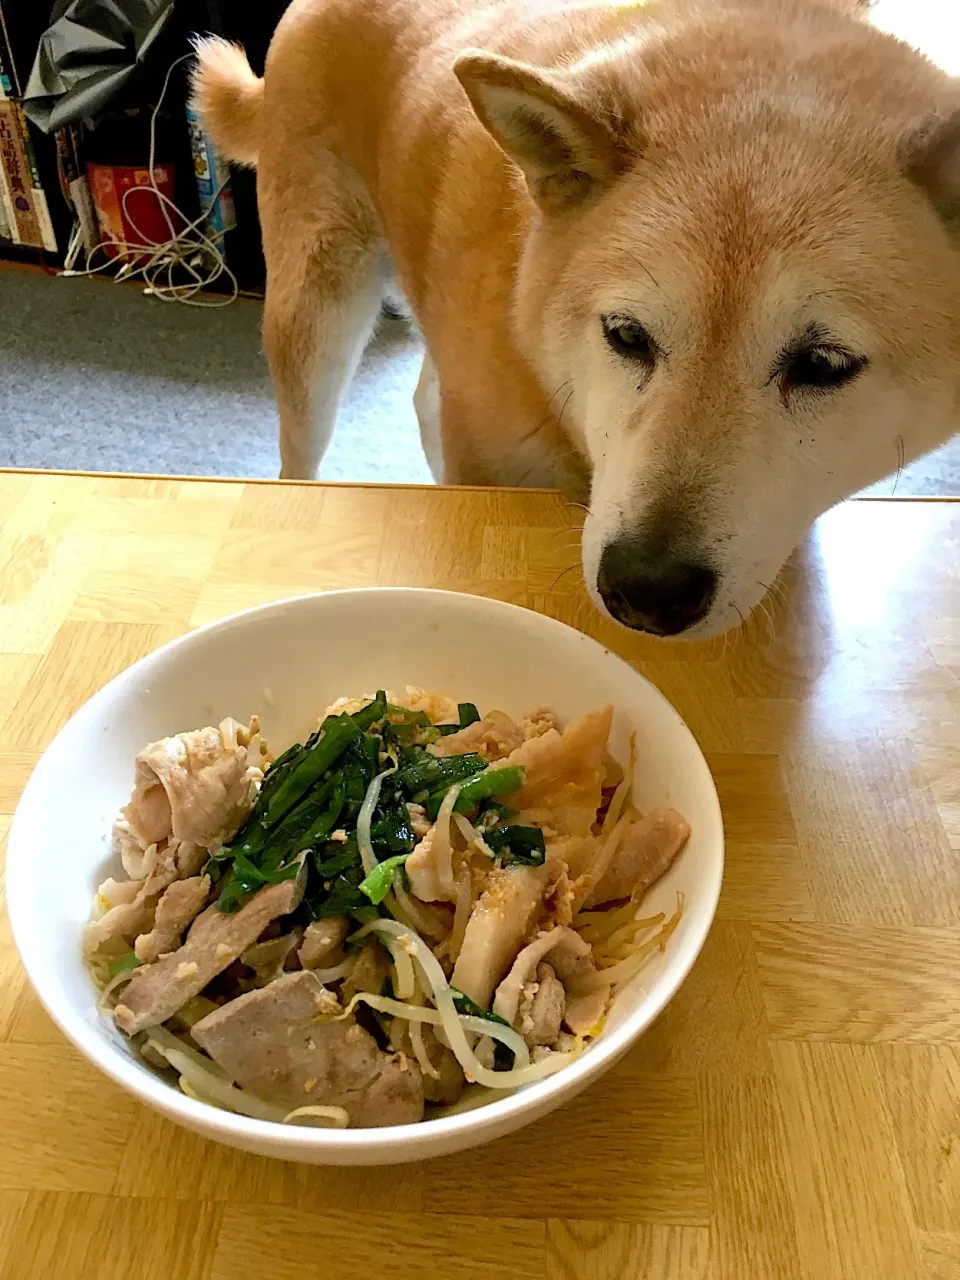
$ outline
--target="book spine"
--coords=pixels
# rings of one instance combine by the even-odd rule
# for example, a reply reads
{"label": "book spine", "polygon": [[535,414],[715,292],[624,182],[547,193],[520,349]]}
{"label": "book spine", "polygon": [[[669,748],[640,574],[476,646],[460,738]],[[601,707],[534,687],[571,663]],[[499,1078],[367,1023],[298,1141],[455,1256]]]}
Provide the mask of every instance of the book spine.
{"label": "book spine", "polygon": [[212,239],[221,249],[225,233],[235,228],[236,218],[228,164],[216,151],[196,112],[188,105],[186,114],[200,207]]}
{"label": "book spine", "polygon": [[26,120],[18,103],[10,98],[0,102],[0,159],[6,191],[5,211],[14,243],[56,252],[57,246],[45,194],[40,182]]}
{"label": "book spine", "polygon": [[0,100],[20,95],[20,86],[17,80],[11,49],[2,7],[0,7]]}

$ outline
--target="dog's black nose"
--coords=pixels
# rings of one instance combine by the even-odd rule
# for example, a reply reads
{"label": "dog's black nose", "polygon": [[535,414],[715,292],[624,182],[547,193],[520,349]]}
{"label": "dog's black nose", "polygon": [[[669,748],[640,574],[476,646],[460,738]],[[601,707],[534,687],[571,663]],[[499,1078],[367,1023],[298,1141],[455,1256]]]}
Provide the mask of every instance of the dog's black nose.
{"label": "dog's black nose", "polygon": [[717,574],[708,565],[687,561],[664,549],[647,548],[642,541],[623,539],[608,544],[602,553],[598,575],[598,589],[605,605],[613,617],[628,627],[660,636],[677,635],[689,629],[706,616],[713,601],[717,584]]}

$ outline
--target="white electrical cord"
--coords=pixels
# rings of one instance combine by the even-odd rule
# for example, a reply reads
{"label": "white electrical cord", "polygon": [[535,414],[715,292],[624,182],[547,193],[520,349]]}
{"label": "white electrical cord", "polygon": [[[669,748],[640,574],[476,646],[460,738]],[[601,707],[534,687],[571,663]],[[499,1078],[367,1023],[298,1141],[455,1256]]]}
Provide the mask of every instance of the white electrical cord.
{"label": "white electrical cord", "polygon": [[[79,277],[95,275],[121,263],[114,277],[116,281],[141,279],[145,282],[144,294],[161,300],[200,307],[221,307],[231,304],[239,294],[239,285],[216,239],[199,228],[208,219],[209,209],[203,211],[197,219],[189,223],[177,206],[157,185],[155,175],[156,123],[172,74],[177,65],[195,56],[189,53],[175,60],[169,68],[150,121],[149,186],[129,188],[122,197],[123,214],[141,240],[139,245],[110,238],[102,241],[86,255],[84,268],[76,269],[73,264],[80,258],[79,227],[75,228],[60,277]],[[137,191],[153,190],[169,232],[168,240],[158,242],[142,232],[127,207],[127,199]],[[227,296],[202,297],[202,292],[223,276],[229,279],[231,291]],[[106,257],[100,265],[90,265],[98,251],[115,248],[119,257]],[[214,192],[209,208],[213,208],[227,181]],[[173,274],[178,271],[187,275],[188,281],[176,283]],[[177,232],[170,210],[184,226]]]}

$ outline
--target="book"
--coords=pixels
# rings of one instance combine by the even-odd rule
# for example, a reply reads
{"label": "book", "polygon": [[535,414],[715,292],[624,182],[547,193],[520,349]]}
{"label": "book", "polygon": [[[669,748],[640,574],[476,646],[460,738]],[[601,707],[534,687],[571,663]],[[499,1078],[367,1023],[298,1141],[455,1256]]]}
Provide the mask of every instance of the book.
{"label": "book", "polygon": [[79,229],[80,240],[86,253],[91,253],[99,243],[100,237],[96,214],[83,161],[82,133],[77,125],[67,125],[56,133],[58,175],[64,201],[73,212]]}
{"label": "book", "polygon": [[206,133],[198,113],[188,104],[186,110],[186,116],[199,202],[209,237],[222,253],[225,233],[234,229],[237,225],[228,164],[214,148],[212,141]]}
{"label": "book", "polygon": [[57,252],[57,246],[45,193],[41,185],[27,122],[18,101],[8,97],[0,101],[0,221],[5,225],[8,239],[16,244]]}
{"label": "book", "polygon": [[0,100],[10,98],[19,92],[19,84],[16,79],[16,73],[5,19],[2,8],[0,8]]}

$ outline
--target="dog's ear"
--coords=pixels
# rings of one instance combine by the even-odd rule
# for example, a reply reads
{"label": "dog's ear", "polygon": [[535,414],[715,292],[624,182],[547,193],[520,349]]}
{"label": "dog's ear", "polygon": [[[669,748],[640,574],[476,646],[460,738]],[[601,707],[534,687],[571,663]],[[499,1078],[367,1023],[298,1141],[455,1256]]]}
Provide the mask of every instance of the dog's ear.
{"label": "dog's ear", "polygon": [[915,130],[908,140],[905,156],[906,174],[926,192],[944,221],[960,233],[960,107],[956,107],[950,114],[932,117]]}
{"label": "dog's ear", "polygon": [[561,75],[492,54],[469,50],[460,55],[453,68],[480,121],[524,174],[532,195],[544,210],[553,212],[577,206],[608,185],[618,173],[616,142],[602,120],[591,114],[575,92],[566,86]]}

